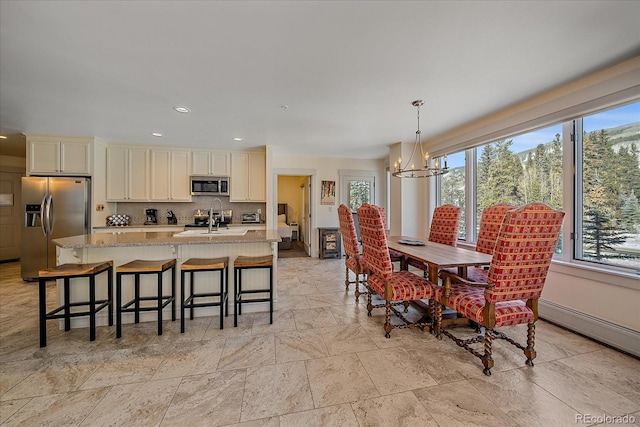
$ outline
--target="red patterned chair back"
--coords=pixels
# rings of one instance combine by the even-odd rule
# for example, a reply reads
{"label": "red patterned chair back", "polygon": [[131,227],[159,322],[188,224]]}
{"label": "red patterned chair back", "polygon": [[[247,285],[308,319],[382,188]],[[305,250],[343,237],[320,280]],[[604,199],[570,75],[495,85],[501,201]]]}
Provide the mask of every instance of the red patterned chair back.
{"label": "red patterned chair back", "polygon": [[366,266],[375,274],[388,280],[392,277],[393,269],[388,248],[386,229],[381,213],[380,208],[369,204],[364,204],[357,210],[363,246],[363,255]]}
{"label": "red patterned chair back", "polygon": [[482,213],[479,232],[477,240],[476,251],[492,255],[495,246],[496,240],[506,212],[515,208],[516,207],[510,204],[502,203],[504,204],[498,204],[485,208]]}
{"label": "red patterned chair back", "polygon": [[445,204],[434,209],[428,240],[434,242],[453,246],[457,246],[458,233],[459,227],[459,222],[461,214],[461,208],[449,204]]}
{"label": "red patterned chair back", "polygon": [[360,251],[353,215],[350,208],[343,204],[338,207],[338,213],[341,233],[344,249],[347,256],[358,259]]}
{"label": "red patterned chair back", "polygon": [[487,289],[484,296],[488,302],[494,302],[539,298],[543,288],[565,214],[560,211],[556,211],[543,203],[533,203],[506,212],[502,225],[498,234],[487,279],[489,283],[494,284],[494,288]]}

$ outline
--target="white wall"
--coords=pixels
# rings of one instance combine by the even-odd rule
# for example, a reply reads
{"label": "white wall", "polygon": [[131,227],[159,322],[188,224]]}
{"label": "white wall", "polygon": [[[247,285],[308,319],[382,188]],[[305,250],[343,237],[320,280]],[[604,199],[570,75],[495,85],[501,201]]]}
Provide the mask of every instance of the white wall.
{"label": "white wall", "polygon": [[[277,181],[272,176],[279,174],[290,175],[312,175],[312,191],[311,208],[313,229],[311,235],[311,257],[318,257],[318,237],[317,227],[339,227],[337,208],[340,204],[346,202],[340,193],[340,187],[339,170],[346,170],[370,171],[374,174],[376,182],[375,189],[375,197],[376,203],[384,203],[384,198],[386,194],[385,169],[386,159],[359,159],[301,156],[288,156],[274,151],[272,159],[273,171],[267,171],[272,175],[267,187],[277,185]],[[320,188],[322,180],[331,180],[336,181],[336,205],[320,205]]]}

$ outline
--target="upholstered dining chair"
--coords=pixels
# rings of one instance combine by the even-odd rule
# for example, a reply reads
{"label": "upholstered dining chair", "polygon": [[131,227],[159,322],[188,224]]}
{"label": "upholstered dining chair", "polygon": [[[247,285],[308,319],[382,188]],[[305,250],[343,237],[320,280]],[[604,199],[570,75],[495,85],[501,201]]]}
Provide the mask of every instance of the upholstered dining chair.
{"label": "upholstered dining chair", "polygon": [[[435,295],[435,334],[440,339],[443,333],[482,361],[485,375],[491,375],[490,369],[495,365],[492,356],[492,340],[503,339],[522,350],[526,357],[526,364],[532,367],[536,352],[534,348],[535,338],[535,323],[538,318],[538,300],[542,292],[564,217],[564,212],[557,211],[542,203],[534,203],[506,212],[497,237],[486,283],[471,282],[446,271],[440,273],[444,283],[443,287],[437,289]],[[442,307],[449,307],[485,328],[484,335],[469,339],[460,339],[442,327]],[[496,330],[496,328],[527,323],[526,347]],[[483,343],[484,350],[476,350],[471,345]],[[460,284],[451,287],[452,279]]]}
{"label": "upholstered dining chair", "polygon": [[[459,227],[459,222],[462,210],[460,208],[450,204],[445,204],[435,208],[431,222],[428,240],[432,242],[453,246],[457,246],[458,233]],[[423,262],[412,259],[408,259],[408,264],[424,271],[424,275],[426,278],[428,268]]]}
{"label": "upholstered dining chair", "polygon": [[[389,249],[389,253],[392,263],[395,262],[402,262],[404,257],[403,254],[392,249]],[[385,208],[380,206],[374,205],[371,206],[376,206],[380,211],[382,218],[384,227],[388,236],[389,231],[388,226],[386,220],[386,212]]]}
{"label": "upholstered dining chair", "polygon": [[[385,318],[384,329],[386,338],[390,338],[390,333],[393,328],[422,327],[420,328],[430,327],[430,323],[418,322],[414,323],[410,322],[394,307],[394,303],[401,303],[405,301],[431,299],[435,290],[434,286],[431,282],[405,270],[394,271],[389,253],[385,223],[382,216],[381,208],[364,203],[358,210],[358,215],[363,246],[363,255],[368,274],[367,278],[369,289],[367,309],[369,317],[373,308],[371,292],[374,292],[385,299]],[[392,325],[390,315],[391,311],[405,323],[400,325]]]}
{"label": "upholstered dining chair", "polygon": [[[343,242],[343,247],[346,255],[345,262],[345,286],[348,291],[349,285],[353,283],[355,286],[355,293],[356,302],[359,301],[360,291],[360,283],[366,284],[366,273],[363,266],[363,258],[361,253],[356,231],[355,223],[351,209],[342,203],[338,208],[338,212],[341,234]],[[355,280],[350,282],[350,270],[355,274]]]}
{"label": "upholstered dining chair", "polygon": [[[492,255],[495,246],[496,240],[506,212],[516,208],[512,204],[502,203],[485,208],[482,213],[475,251]],[[476,282],[487,282],[488,268],[476,267],[467,267],[467,279]],[[451,272],[456,274],[457,269],[446,269]]]}

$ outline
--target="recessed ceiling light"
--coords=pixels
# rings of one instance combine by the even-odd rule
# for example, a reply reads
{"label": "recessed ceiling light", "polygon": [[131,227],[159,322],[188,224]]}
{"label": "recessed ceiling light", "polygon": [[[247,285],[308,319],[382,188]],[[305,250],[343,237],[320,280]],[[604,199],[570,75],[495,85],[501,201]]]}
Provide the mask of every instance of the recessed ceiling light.
{"label": "recessed ceiling light", "polygon": [[186,107],[180,106],[173,106],[174,110],[180,113],[189,113],[190,111],[190,109]]}
{"label": "recessed ceiling light", "polygon": [[243,141],[243,138],[238,137],[234,137],[233,140],[237,142]]}
{"label": "recessed ceiling light", "polygon": [[154,132],[153,131],[152,136],[157,137],[162,137],[163,135],[162,133]]}

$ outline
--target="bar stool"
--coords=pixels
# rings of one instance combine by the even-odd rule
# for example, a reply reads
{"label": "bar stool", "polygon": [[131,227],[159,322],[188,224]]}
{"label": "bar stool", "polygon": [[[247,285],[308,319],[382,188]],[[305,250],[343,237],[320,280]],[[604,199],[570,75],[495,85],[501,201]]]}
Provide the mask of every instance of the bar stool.
{"label": "bar stool", "polygon": [[[181,273],[181,333],[185,332],[185,308],[189,308],[190,312],[190,319],[193,320],[193,312],[195,307],[199,307],[220,306],[220,329],[223,329],[223,314],[226,310],[228,316],[228,295],[227,290],[229,257],[222,257],[209,259],[205,258],[192,258],[184,262],[180,267]],[[215,272],[216,270],[220,275],[220,292],[194,293],[194,276],[195,272]],[[220,297],[219,301],[195,303],[196,298],[205,298],[207,297]],[[190,278],[189,283],[189,295],[185,297],[185,281],[186,273],[189,273]]]}
{"label": "bar stool", "polygon": [[[40,347],[45,347],[47,343],[46,332],[46,320],[64,318],[65,331],[70,331],[71,317],[76,317],[89,315],[90,323],[90,341],[94,341],[96,324],[95,317],[96,313],[108,306],[108,318],[109,326],[113,325],[112,299],[113,269],[113,260],[99,263],[83,264],[66,264],[39,271],[39,316],[40,338]],[[63,291],[64,304],[47,313],[46,309],[46,281],[64,279]],[[84,278],[89,277],[89,301],[70,302],[70,278]],[[97,275],[107,271],[107,299],[101,300],[96,300],[95,285],[95,279]],[[77,312],[71,312],[71,307],[84,307],[88,306],[88,310]]]}
{"label": "bar stool", "polygon": [[[154,261],[136,260],[116,267],[116,284],[117,288],[116,313],[116,338],[120,338],[122,326],[121,317],[122,312],[133,312],[135,315],[135,324],[139,323],[140,311],[157,311],[158,330],[157,334],[162,336],[162,310],[171,302],[171,309],[172,321],[175,321],[175,271],[176,259]],[[153,296],[140,296],[140,275],[144,274],[157,274],[157,295]],[[134,298],[123,305],[121,301],[122,297],[122,275],[134,275]],[[171,270],[171,295],[167,296],[163,296],[163,273],[168,270]],[[140,301],[156,301],[156,305],[141,307],[140,305]]]}
{"label": "bar stool", "polygon": [[[237,316],[241,314],[241,305],[246,303],[265,302],[270,302],[270,324],[272,324],[273,318],[273,258],[270,254],[266,256],[251,257],[249,256],[238,256],[234,262],[234,327],[237,327]],[[242,290],[242,271],[248,269],[255,269],[258,268],[269,268],[269,289],[262,289]],[[244,300],[242,296],[246,294],[265,293],[269,292],[269,297],[261,298],[255,298]]]}

